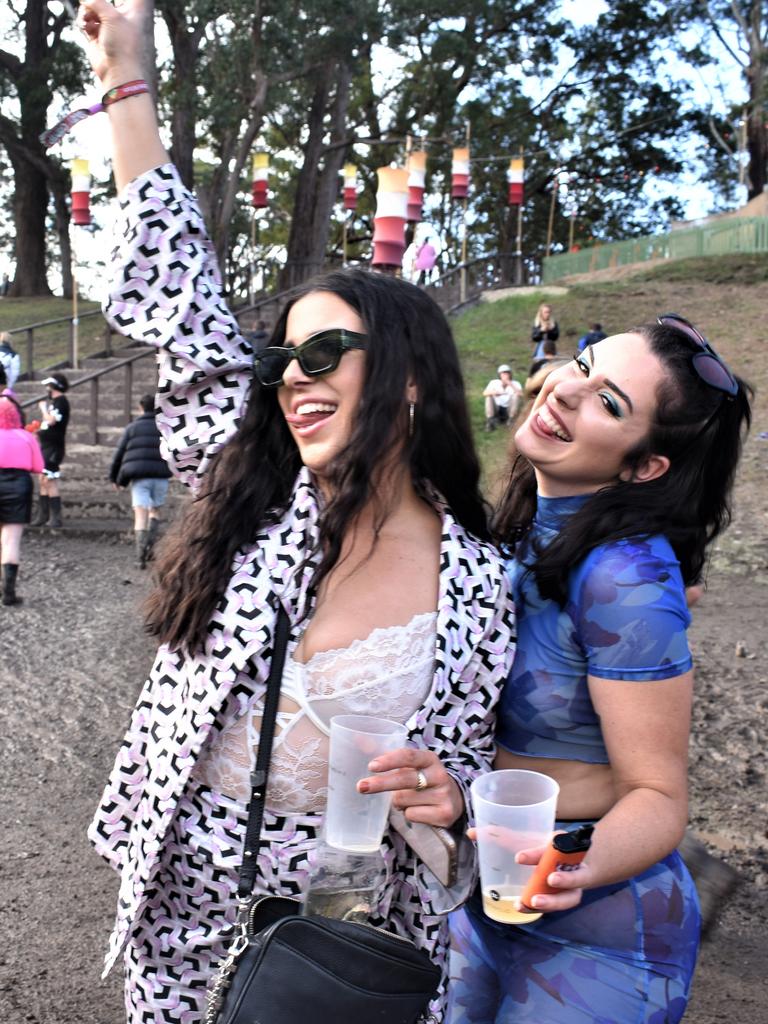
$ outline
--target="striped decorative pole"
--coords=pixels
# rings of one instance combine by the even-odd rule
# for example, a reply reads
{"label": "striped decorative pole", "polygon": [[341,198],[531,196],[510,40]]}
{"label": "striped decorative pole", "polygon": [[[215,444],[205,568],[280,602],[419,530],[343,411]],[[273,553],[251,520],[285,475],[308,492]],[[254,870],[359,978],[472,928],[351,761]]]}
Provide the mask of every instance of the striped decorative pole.
{"label": "striped decorative pole", "polygon": [[268,195],[269,161],[269,155],[265,152],[258,152],[254,155],[252,166],[253,171],[252,194],[252,206],[256,209],[266,208],[269,204]]}
{"label": "striped decorative pole", "polygon": [[89,171],[89,162],[85,159],[73,159],[71,163],[71,208],[72,222],[76,225],[84,226],[91,224],[91,217],[89,204],[91,185],[91,177]]}
{"label": "striped decorative pole", "polygon": [[[91,178],[88,160],[76,157],[71,163],[71,220],[75,226],[87,226],[91,224],[90,203]],[[72,237],[71,242],[72,311],[70,338],[70,358],[73,368],[77,369],[79,358],[79,327],[77,267],[76,246]]]}
{"label": "striped decorative pole", "polygon": [[374,249],[372,265],[387,269],[401,269],[405,247],[405,231],[408,203],[408,179],[409,173],[405,168],[384,167],[377,170],[378,181],[377,204],[374,222]]}
{"label": "striped decorative pole", "polygon": [[467,208],[470,172],[470,125],[467,121],[466,130],[466,146],[462,148],[455,148],[453,152],[452,173],[452,186],[451,195],[453,200],[460,200],[462,204],[460,294],[460,301],[465,303],[467,295]]}
{"label": "striped decorative pole", "polygon": [[509,185],[508,198],[508,205],[522,206],[524,199],[524,162],[522,157],[511,159],[508,174],[508,181]]}
{"label": "striped decorative pole", "polygon": [[254,154],[252,162],[252,199],[251,203],[253,210],[251,221],[251,258],[249,292],[249,301],[252,306],[255,302],[255,286],[257,265],[258,226],[257,211],[268,208],[269,204],[268,190],[269,168],[269,154],[263,151],[259,151]]}
{"label": "striped decorative pole", "polygon": [[427,156],[426,151],[411,152],[407,162],[408,176],[408,193],[407,220],[412,223],[420,222],[423,218],[422,210],[425,187],[425,180]]}
{"label": "striped decorative pole", "polygon": [[346,163],[343,168],[343,195],[344,209],[347,211],[355,211],[357,206],[357,166],[351,163]]}
{"label": "striped decorative pole", "polygon": [[343,166],[343,202],[345,214],[342,224],[343,266],[348,266],[348,230],[349,222],[354,215],[357,205],[357,168],[355,164],[348,163]]}
{"label": "striped decorative pole", "polygon": [[469,147],[453,149],[451,198],[455,200],[462,200],[466,199],[468,195],[470,170],[469,165]]}
{"label": "striped decorative pole", "polygon": [[522,215],[524,199],[524,160],[521,150],[520,157],[511,159],[508,175],[509,194],[508,201],[510,206],[517,206],[517,233],[515,259],[514,283],[520,286],[523,282],[522,249]]}

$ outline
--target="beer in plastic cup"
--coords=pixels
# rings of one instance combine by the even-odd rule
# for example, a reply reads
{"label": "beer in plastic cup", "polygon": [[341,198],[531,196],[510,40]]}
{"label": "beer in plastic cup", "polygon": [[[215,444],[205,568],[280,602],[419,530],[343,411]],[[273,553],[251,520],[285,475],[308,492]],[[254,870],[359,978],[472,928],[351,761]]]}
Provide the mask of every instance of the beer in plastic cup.
{"label": "beer in plastic cup", "polygon": [[491,772],[475,779],[471,787],[471,796],[477,827],[477,840],[483,908],[486,915],[496,921],[513,924],[527,924],[537,920],[542,914],[520,911],[519,897],[526,883],[535,870],[535,865],[522,865],[515,862],[515,855],[519,850],[546,845],[553,834],[559,786],[552,778],[537,772],[522,770],[501,770]]}

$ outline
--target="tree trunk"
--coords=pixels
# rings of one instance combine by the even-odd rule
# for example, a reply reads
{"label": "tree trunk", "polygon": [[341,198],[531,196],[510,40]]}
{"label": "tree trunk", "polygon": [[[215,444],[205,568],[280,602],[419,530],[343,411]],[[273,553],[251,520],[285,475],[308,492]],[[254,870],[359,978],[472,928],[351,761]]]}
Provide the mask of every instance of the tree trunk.
{"label": "tree trunk", "polygon": [[30,0],[25,9],[25,49],[24,62],[16,79],[21,116],[19,137],[13,140],[5,139],[6,147],[13,167],[15,191],[13,203],[15,234],[16,273],[9,294],[15,296],[50,295],[46,271],[46,217],[48,201],[48,190],[44,152],[37,138],[46,126],[46,113],[51,94],[45,78],[48,50],[46,40],[47,10],[43,0]]}
{"label": "tree trunk", "polygon": [[[235,149],[234,163],[232,170],[218,178],[218,188],[212,188],[209,199],[211,215],[210,220],[213,226],[213,238],[219,265],[223,269],[226,265],[229,248],[229,228],[235,209],[241,174],[262,124],[269,82],[265,75],[257,69],[254,73],[254,88],[249,110],[249,120],[244,133],[238,142]],[[226,158],[226,162],[222,161],[222,168],[229,168],[230,159]]]}
{"label": "tree trunk", "polygon": [[46,272],[46,217],[48,198],[48,184],[45,176],[38,168],[25,161],[21,162],[13,155],[12,162],[14,170],[15,190],[13,205],[15,230],[15,247],[16,273],[8,295],[15,297],[45,295],[51,294]]}
{"label": "tree trunk", "polygon": [[331,137],[334,142],[343,137],[349,98],[350,72],[346,65],[328,61],[318,75],[308,119],[309,134],[304,153],[304,160],[298,179],[287,251],[287,260],[280,277],[280,289],[289,288],[299,284],[319,271],[323,264],[329,231],[331,210],[338,193],[338,173],[343,163],[344,147],[327,151],[320,167],[326,131],[325,119],[332,86],[336,83],[336,92],[332,113]]}
{"label": "tree trunk", "polygon": [[768,115],[766,108],[768,97],[768,76],[766,72],[766,48],[763,42],[760,21],[760,3],[755,3],[753,11],[748,41],[750,56],[750,64],[744,69],[749,92],[749,102],[747,122],[747,149],[749,156],[747,175],[748,201],[763,193],[768,179]]}
{"label": "tree trunk", "polygon": [[54,203],[55,219],[55,226],[59,241],[63,297],[71,300],[73,291],[72,268],[72,253],[69,230],[70,226],[70,219],[69,206],[67,200],[67,182],[65,178],[61,180],[52,180],[50,185]]}
{"label": "tree trunk", "polygon": [[199,22],[190,30],[185,12],[179,10],[179,4],[175,3],[159,5],[169,33],[174,54],[173,97],[171,124],[171,145],[170,154],[184,184],[191,190],[194,186],[194,161],[193,157],[196,140],[197,99],[196,88],[196,70],[204,28]]}
{"label": "tree trunk", "polygon": [[327,252],[333,208],[339,197],[340,173],[344,163],[346,148],[338,144],[345,138],[347,115],[350,96],[351,74],[349,67],[343,63],[338,66],[336,78],[336,92],[331,117],[331,147],[326,152],[317,185],[317,193],[311,238],[312,246],[309,259],[321,267]]}

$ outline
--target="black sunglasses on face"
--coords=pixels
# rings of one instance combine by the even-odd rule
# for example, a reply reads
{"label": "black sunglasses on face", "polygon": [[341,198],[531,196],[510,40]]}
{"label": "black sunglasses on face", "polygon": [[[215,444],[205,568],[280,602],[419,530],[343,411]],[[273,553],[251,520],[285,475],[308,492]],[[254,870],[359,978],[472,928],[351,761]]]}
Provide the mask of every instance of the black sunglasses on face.
{"label": "black sunglasses on face", "polygon": [[265,387],[280,386],[283,382],[283,376],[292,359],[297,359],[303,373],[309,376],[317,376],[332,372],[337,368],[344,352],[354,349],[365,349],[367,340],[366,335],[342,329],[332,329],[312,335],[300,345],[294,348],[288,347],[268,347],[254,357],[254,371],[261,385]]}
{"label": "black sunglasses on face", "polygon": [[657,318],[657,323],[678,329],[698,345],[701,350],[692,355],[692,363],[696,372],[705,383],[731,397],[735,397],[739,389],[739,385],[728,367],[706,339],[692,324],[683,317],[673,313],[669,313]]}

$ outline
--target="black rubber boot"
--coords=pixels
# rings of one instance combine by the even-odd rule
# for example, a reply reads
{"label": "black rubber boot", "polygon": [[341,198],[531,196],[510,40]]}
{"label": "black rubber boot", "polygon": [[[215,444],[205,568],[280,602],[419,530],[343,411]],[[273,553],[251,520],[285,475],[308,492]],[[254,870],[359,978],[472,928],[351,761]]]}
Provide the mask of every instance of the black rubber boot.
{"label": "black rubber boot", "polygon": [[147,562],[152,561],[154,546],[157,540],[160,524],[158,519],[154,518],[150,518],[148,522],[148,528],[145,548],[146,552],[145,559]]}
{"label": "black rubber boot", "polygon": [[62,508],[62,501],[60,496],[50,498],[50,508],[51,512],[50,523],[50,527],[59,528],[63,525],[61,512]]}
{"label": "black rubber boot", "polygon": [[6,606],[16,605],[22,603],[22,599],[16,595],[16,579],[19,565],[11,563],[2,564],[2,604]]}
{"label": "black rubber boot", "polygon": [[48,523],[50,512],[50,498],[46,495],[40,495],[36,519],[32,521],[31,525],[36,526],[42,526]]}
{"label": "black rubber boot", "polygon": [[137,559],[137,564],[140,569],[146,568],[147,554],[147,546],[148,530],[137,530],[135,533],[135,547]]}

